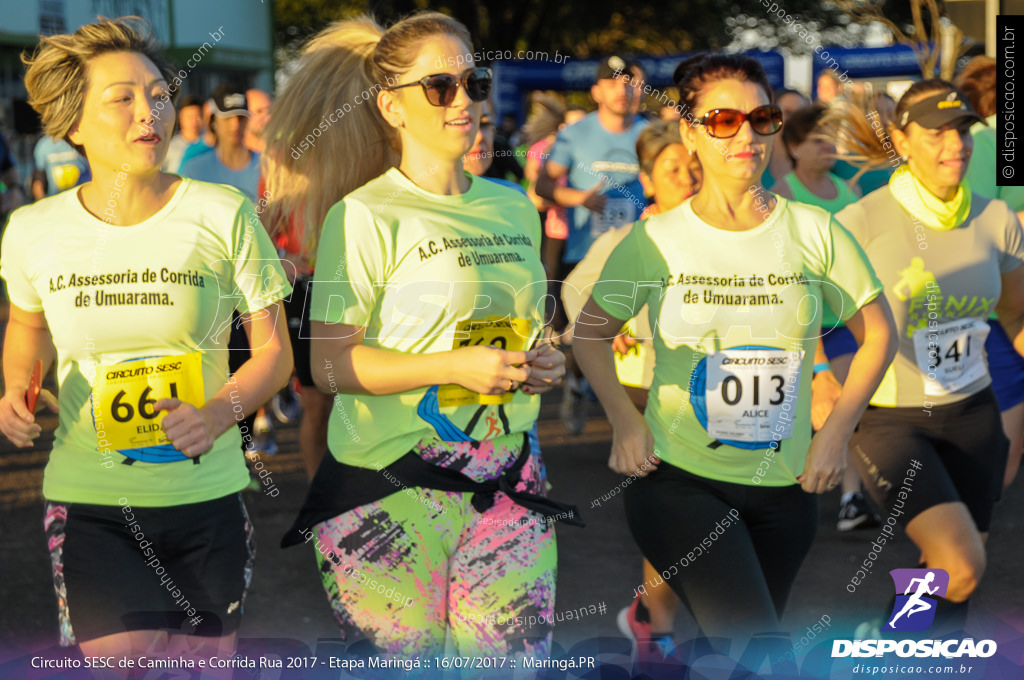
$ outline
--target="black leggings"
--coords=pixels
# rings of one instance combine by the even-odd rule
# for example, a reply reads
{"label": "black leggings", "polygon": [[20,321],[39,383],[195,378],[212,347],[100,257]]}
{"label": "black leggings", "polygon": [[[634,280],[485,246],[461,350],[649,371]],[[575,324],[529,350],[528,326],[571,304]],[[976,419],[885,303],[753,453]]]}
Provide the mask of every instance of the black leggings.
{"label": "black leggings", "polygon": [[795,577],[813,542],[817,527],[818,505],[816,495],[804,493],[799,486],[771,487],[726,483],[697,476],[662,461],[655,472],[627,487],[624,496],[627,520],[634,539],[649,562],[667,578],[668,583],[693,614],[705,637],[741,639],[760,633],[780,633],[780,620]]}

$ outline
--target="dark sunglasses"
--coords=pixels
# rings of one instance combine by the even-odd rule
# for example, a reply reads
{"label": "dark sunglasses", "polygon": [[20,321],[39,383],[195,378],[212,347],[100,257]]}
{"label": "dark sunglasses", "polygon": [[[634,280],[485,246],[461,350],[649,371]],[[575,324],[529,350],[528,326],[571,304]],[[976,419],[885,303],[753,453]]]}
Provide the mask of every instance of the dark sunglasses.
{"label": "dark sunglasses", "polygon": [[447,107],[453,102],[457,95],[458,88],[461,83],[472,101],[477,102],[486,100],[490,93],[493,79],[491,69],[486,67],[478,67],[466,70],[459,76],[448,74],[435,74],[426,76],[415,82],[399,85],[389,88],[391,91],[420,84],[426,98],[431,105],[441,107]]}
{"label": "dark sunglasses", "polygon": [[737,134],[745,121],[749,121],[752,128],[756,133],[763,135],[773,135],[779,132],[783,124],[783,114],[781,109],[774,105],[764,105],[756,108],[747,113],[732,109],[715,109],[708,112],[701,118],[701,123],[707,130],[710,136],[716,138],[731,138]]}

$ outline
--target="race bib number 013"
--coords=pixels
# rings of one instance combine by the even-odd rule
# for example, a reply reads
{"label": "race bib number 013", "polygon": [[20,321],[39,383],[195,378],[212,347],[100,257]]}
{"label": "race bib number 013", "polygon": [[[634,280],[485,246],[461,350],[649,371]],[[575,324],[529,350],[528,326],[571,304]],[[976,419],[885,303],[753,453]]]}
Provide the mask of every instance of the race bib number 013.
{"label": "race bib number 013", "polygon": [[787,395],[798,389],[803,352],[768,349],[721,350],[707,358],[707,375],[705,393],[709,435],[717,439],[745,442],[762,442],[787,439],[792,436],[796,407],[795,399],[786,402]]}
{"label": "race bib number 013", "polygon": [[[523,351],[531,334],[532,324],[529,320],[495,316],[479,319],[475,319],[459,322],[456,327],[456,335],[452,349],[478,345],[488,345],[509,351]],[[443,407],[451,407],[475,404],[503,404],[511,402],[513,397],[511,393],[500,395],[483,395],[469,390],[457,385],[442,385],[438,391],[438,406]]]}
{"label": "race bib number 013", "polygon": [[941,323],[929,328],[921,328],[914,332],[913,338],[918,366],[924,377],[924,390],[927,395],[945,395],[954,393],[985,376],[987,369],[983,349],[990,327],[984,319],[970,318]]}
{"label": "race bib number 013", "polygon": [[96,381],[93,391],[94,413],[97,429],[104,431],[112,449],[133,449],[170,443],[160,426],[167,411],[154,411],[153,406],[161,398],[175,398],[198,407],[205,403],[201,354],[197,352],[184,355],[142,359],[98,367]]}

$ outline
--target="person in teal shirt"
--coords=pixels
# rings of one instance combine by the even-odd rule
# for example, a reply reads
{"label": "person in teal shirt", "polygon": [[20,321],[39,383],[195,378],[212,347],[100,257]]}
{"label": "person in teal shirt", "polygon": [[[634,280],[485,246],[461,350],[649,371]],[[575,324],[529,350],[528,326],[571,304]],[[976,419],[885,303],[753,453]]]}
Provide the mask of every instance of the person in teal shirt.
{"label": "person in teal shirt", "polygon": [[[996,117],[996,60],[979,55],[969,62],[957,81],[975,109],[985,120],[972,126],[970,131],[974,142],[974,150],[969,162],[966,178],[973,193],[992,199],[1002,199],[1019,217],[1024,216],[1024,186],[997,186]],[[989,318],[991,331],[985,345],[993,387],[1000,408],[1004,431],[1010,440],[1010,448],[1003,484],[1004,490],[1011,484],[1017,473],[1024,448],[1024,359],[1013,349],[1013,344],[1002,325],[994,318]]]}
{"label": "person in teal shirt", "polygon": [[[818,103],[796,111],[788,119],[782,133],[784,150],[793,164],[793,170],[774,185],[773,190],[778,195],[825,209],[834,214],[860,198],[860,191],[856,184],[851,187],[832,171],[837,162],[835,144],[819,136],[822,130],[820,124],[827,109],[825,105]],[[839,383],[845,382],[852,359],[858,347],[853,335],[829,307],[824,306],[822,322],[822,344],[832,372]],[[837,528],[841,531],[878,526],[878,519],[870,509],[860,491],[860,479],[855,465],[848,464],[844,473],[841,487],[842,493]]]}

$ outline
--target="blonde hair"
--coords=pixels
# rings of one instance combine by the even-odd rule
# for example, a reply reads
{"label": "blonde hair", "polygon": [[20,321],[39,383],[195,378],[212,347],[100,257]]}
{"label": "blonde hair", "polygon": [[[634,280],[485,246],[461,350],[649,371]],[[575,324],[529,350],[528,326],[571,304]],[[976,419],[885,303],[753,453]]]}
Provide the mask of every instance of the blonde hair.
{"label": "blonde hair", "polygon": [[[23,53],[21,58],[27,69],[24,80],[29,104],[41,116],[44,133],[54,138],[70,141],[66,138],[81,118],[86,94],[89,87],[89,61],[100,55],[113,52],[135,52],[147,57],[169,82],[173,77],[173,71],[158,50],[148,23],[140,17],[131,16],[111,20],[101,17],[97,22],[84,25],[71,34],[41,36],[39,44],[32,53]],[[73,145],[80,153],[84,150],[77,145]]]}
{"label": "blonde hair", "polygon": [[[858,173],[850,180],[851,184],[867,171],[881,168],[887,165],[898,165],[899,161],[890,134],[900,128],[896,123],[907,109],[922,100],[937,94],[956,91],[953,84],[940,79],[927,79],[915,83],[903,95],[895,107],[894,120],[885,120],[879,111],[873,110],[866,100],[838,100],[830,103],[814,137],[823,138],[846,150],[843,159],[859,167]],[[873,121],[877,121],[881,128],[873,127]],[[885,143],[891,145],[887,150]]]}
{"label": "blonde hair", "polygon": [[424,41],[437,35],[452,36],[471,48],[471,36],[461,23],[439,12],[424,12],[407,17],[386,30],[370,16],[336,22],[314,37],[303,49],[296,71],[274,103],[271,117],[264,134],[268,144],[261,160],[268,204],[262,219],[272,235],[288,227],[290,219],[305,253],[316,253],[321,226],[329,209],[349,193],[399,163],[401,151],[399,136],[380,114],[375,97],[380,90],[398,83],[399,77],[410,69]]}

